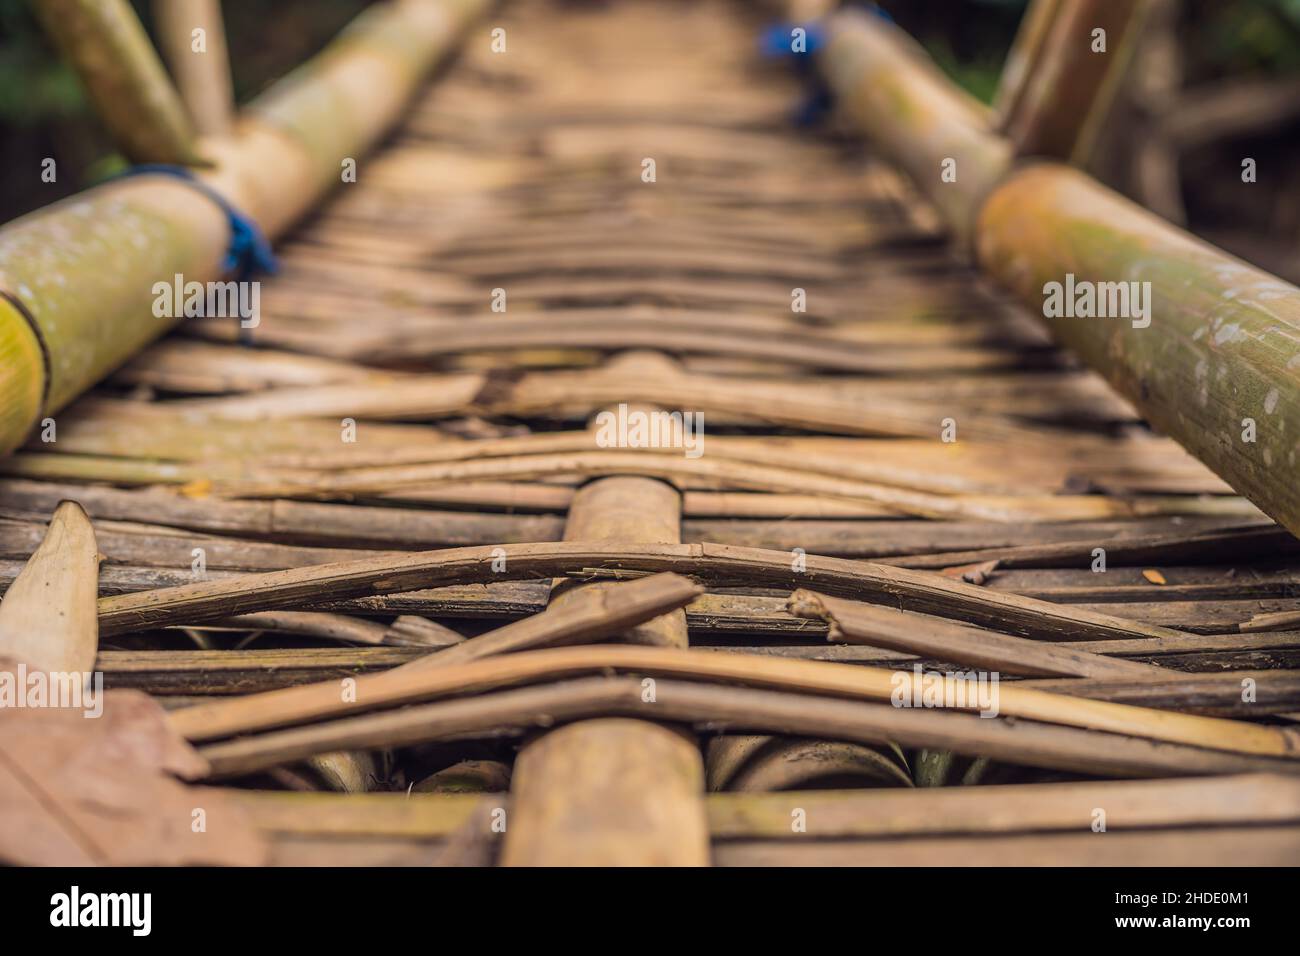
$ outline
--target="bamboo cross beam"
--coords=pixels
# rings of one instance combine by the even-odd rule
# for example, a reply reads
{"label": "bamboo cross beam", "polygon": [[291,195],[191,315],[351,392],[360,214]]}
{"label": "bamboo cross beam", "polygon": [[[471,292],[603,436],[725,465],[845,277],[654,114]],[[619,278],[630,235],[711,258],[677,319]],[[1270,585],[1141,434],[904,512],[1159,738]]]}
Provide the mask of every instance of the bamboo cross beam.
{"label": "bamboo cross beam", "polygon": [[[1048,163],[1014,167],[1010,142],[993,132],[979,107],[941,76],[905,33],[877,18],[842,12],[831,19],[822,66],[848,119],[909,173],[947,219],[956,238],[971,247],[981,268],[1014,292],[1054,333],[1132,402],[1155,428],[1175,439],[1232,486],[1293,533],[1300,533],[1300,484],[1291,479],[1300,457],[1300,289],[1190,236],[1069,167]],[[1093,308],[1075,309],[1076,291],[1093,290]],[[1059,291],[1061,309],[1048,300]],[[1099,300],[1107,317],[1096,317]]]}
{"label": "bamboo cross beam", "polygon": [[[157,313],[155,284],[182,275],[185,281],[208,282],[222,278],[232,236],[226,211],[213,199],[172,176],[149,174],[112,181],[0,227],[0,353],[9,360],[0,369],[0,455],[14,450],[43,417],[53,414],[156,337],[181,316]],[[430,69],[450,52],[465,27],[487,7],[486,0],[391,0],[371,7],[322,53],[263,94],[243,112],[234,136],[204,144],[216,167],[202,174],[203,182],[273,238],[311,209],[331,186],[342,181],[343,164],[360,158],[399,117],[407,100]]]}

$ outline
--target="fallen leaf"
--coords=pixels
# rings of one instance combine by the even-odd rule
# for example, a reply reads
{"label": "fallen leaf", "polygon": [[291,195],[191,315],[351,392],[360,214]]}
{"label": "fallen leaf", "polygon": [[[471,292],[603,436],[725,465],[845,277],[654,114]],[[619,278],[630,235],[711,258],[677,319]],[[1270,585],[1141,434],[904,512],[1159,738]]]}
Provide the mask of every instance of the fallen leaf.
{"label": "fallen leaf", "polygon": [[[188,786],[176,777],[192,779],[206,774],[207,762],[169,727],[164,711],[144,693],[124,690],[103,694],[101,717],[86,717],[81,709],[8,707],[0,709],[0,863],[23,865],[258,865],[265,862],[267,849],[262,837],[247,823],[242,811],[219,789]],[[17,666],[4,661],[5,671]]]}
{"label": "fallen leaf", "polygon": [[1164,585],[1168,582],[1160,571],[1152,569],[1146,569],[1142,571],[1142,576],[1150,583],[1158,585]]}

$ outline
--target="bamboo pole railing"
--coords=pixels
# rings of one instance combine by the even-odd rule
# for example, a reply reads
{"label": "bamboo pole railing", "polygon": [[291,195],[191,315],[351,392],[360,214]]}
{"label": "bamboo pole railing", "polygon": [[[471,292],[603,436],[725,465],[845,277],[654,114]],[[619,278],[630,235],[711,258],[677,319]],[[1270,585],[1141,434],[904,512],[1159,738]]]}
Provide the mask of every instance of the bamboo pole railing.
{"label": "bamboo pole railing", "polygon": [[[175,318],[154,315],[154,284],[181,275],[189,282],[220,279],[231,237],[226,211],[210,197],[170,175],[144,174],[110,182],[0,227],[0,378],[0,455],[20,445],[43,416],[51,415],[167,329]],[[431,67],[451,52],[459,35],[489,4],[484,0],[390,0],[367,10],[318,56],[283,79],[243,109],[232,137],[201,142],[216,167],[199,174],[203,182],[273,237],[281,233],[341,179],[342,162],[360,157],[399,118],[408,98]]]}
{"label": "bamboo pole railing", "polygon": [[[181,98],[198,133],[204,136],[225,136],[232,130],[234,109],[230,69],[220,0],[154,0],[153,9],[163,54],[173,73]],[[196,49],[197,30],[202,30],[202,44]]]}
{"label": "bamboo pole railing", "polygon": [[1071,0],[1067,4],[1051,0],[1035,0],[1026,14],[1017,46],[1024,42],[1026,66],[1020,54],[1008,57],[1008,96],[1001,105],[999,129],[1014,143],[1017,155],[1049,157],[1085,166],[1135,49],[1148,7],[1146,0]]}
{"label": "bamboo pole railing", "polygon": [[[1300,452],[1300,289],[1181,231],[1075,170],[1053,163],[1013,164],[1011,143],[990,129],[986,114],[944,78],[905,33],[881,19],[843,11],[830,18],[821,66],[846,117],[907,173],[938,208],[981,267],[1041,315],[1061,343],[1073,349],[1137,407],[1154,427],[1175,439],[1235,488],[1293,533],[1300,532],[1300,483],[1293,480]],[[1149,319],[1048,317],[1044,299],[1050,282],[1081,284],[1149,283]],[[944,160],[955,161],[956,181],[943,177]]]}
{"label": "bamboo pole railing", "polygon": [[1025,95],[1030,76],[1037,72],[1052,26],[1060,12],[1064,0],[1031,0],[1021,20],[1011,48],[1007,54],[992,105],[997,130],[1005,130],[1007,121],[1019,108],[1020,102]]}
{"label": "bamboo pole railing", "polygon": [[36,0],[31,4],[45,30],[80,77],[100,119],[123,154],[134,162],[192,164],[199,162],[193,125],[144,29],[127,0]]}

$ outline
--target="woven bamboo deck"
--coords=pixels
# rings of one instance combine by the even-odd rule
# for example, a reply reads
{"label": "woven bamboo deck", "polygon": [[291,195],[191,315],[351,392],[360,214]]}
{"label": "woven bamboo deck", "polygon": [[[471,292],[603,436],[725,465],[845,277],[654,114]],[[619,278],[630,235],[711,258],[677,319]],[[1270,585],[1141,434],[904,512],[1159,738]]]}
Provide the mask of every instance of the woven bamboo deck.
{"label": "woven bamboo deck", "polygon": [[[523,0],[492,16],[508,32],[508,55],[492,53],[484,26],[417,99],[401,129],[280,246],[281,274],[263,280],[260,324],[190,320],[59,414],[56,443],[32,442],[0,466],[0,582],[15,578],[61,499],[79,500],[93,521],[102,564],[99,662],[108,686],[153,695],[247,816],[271,864],[1008,864],[1293,863],[1299,858],[1300,564],[1296,540],[1139,415],[954,252],[935,214],[898,173],[849,136],[792,124],[805,90],[793,73],[756,53],[762,17],[726,3],[577,5]],[[878,688],[911,669],[999,672],[1002,717],[893,706]],[[598,415],[618,409],[700,415],[703,449],[601,447]],[[608,634],[546,621],[567,609],[609,616],[631,588],[656,595],[666,612]],[[329,710],[346,679],[356,679],[356,711]],[[257,695],[316,683],[310,699]]]}

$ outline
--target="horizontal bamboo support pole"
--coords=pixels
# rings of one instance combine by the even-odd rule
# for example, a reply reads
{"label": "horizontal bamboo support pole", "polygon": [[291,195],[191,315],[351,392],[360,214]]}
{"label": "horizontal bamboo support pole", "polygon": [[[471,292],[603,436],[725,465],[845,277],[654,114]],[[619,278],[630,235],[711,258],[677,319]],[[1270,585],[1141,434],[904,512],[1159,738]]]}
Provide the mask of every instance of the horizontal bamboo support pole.
{"label": "horizontal bamboo support pole", "polygon": [[0,297],[0,452],[12,446],[4,444],[13,435],[12,443],[16,444],[38,420],[43,406],[47,376],[43,351],[35,330],[14,302]]}
{"label": "horizontal bamboo support pole", "polygon": [[988,108],[955,87],[906,33],[881,18],[858,12],[843,12],[832,17],[827,24],[827,43],[819,61],[843,119],[874,142],[886,157],[905,170],[941,212],[959,238],[970,238],[981,198],[1004,175],[1011,161],[1011,144],[991,132]]}
{"label": "horizontal bamboo support pole", "polygon": [[[1048,282],[1087,284],[1106,298],[1122,284],[1133,316],[1109,318],[1044,318],[1059,340],[1105,376],[1158,429],[1179,442],[1238,491],[1293,533],[1300,533],[1300,483],[1293,481],[1300,445],[1300,289],[1192,237],[1074,170],[1051,163],[1012,169],[1009,142],[987,131],[966,95],[940,77],[904,33],[884,21],[854,14],[839,14],[822,65],[855,126],[902,166],[943,212],[958,240],[972,242],[979,264],[1039,314],[1044,314]],[[957,160],[957,182],[944,183],[938,174],[941,155]],[[1134,309],[1133,288],[1142,296],[1144,317]]]}
{"label": "horizontal bamboo support pole", "polygon": [[[0,397],[22,397],[0,413],[0,455],[21,445],[41,416],[58,410],[167,329],[175,319],[154,316],[154,284],[181,275],[189,282],[219,279],[230,237],[225,212],[211,199],[172,177],[150,174],[111,182],[0,227],[0,294],[22,304],[32,321],[28,334],[18,330],[10,305],[0,303],[0,346],[21,360],[0,365]],[[486,0],[393,0],[370,9],[314,60],[293,73],[251,104],[233,137],[204,143],[204,150],[218,165],[202,175],[205,182],[274,237],[313,207],[332,184],[342,181],[342,161],[360,157],[401,115],[405,103],[429,69],[447,52],[474,15],[487,8]],[[47,358],[41,364],[33,359],[32,334]],[[31,413],[31,394],[45,395],[39,412]]]}
{"label": "horizontal bamboo support pole", "polygon": [[33,0],[32,5],[44,28],[79,75],[101,119],[120,150],[132,161],[191,165],[199,162],[193,127],[183,105],[129,0]]}
{"label": "horizontal bamboo support pole", "polygon": [[[34,331],[48,360],[48,372],[41,370],[44,413],[52,414],[168,328],[174,319],[154,316],[152,284],[180,274],[201,281],[217,277],[229,238],[226,216],[214,202],[178,180],[160,176],[141,176],[109,183],[22,218],[0,230],[0,291],[21,302],[35,323]],[[0,451],[7,452],[23,441],[35,421],[34,417],[0,434]],[[0,368],[0,383],[15,375],[27,379],[27,368]]]}
{"label": "horizontal bamboo support pole", "polygon": [[1149,327],[1126,318],[1045,317],[1055,336],[1097,370],[1158,429],[1178,441],[1237,490],[1294,533],[1300,533],[1300,483],[1294,479],[1300,459],[1300,289],[1188,235],[1074,170],[1047,164],[1018,171],[992,194],[979,219],[977,253],[980,264],[1039,314],[1044,311],[1044,286],[1073,274],[1078,283],[1149,283]]}

